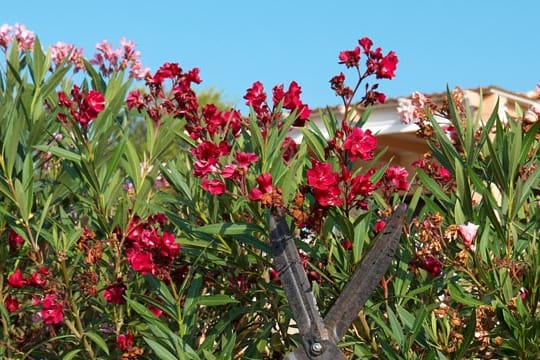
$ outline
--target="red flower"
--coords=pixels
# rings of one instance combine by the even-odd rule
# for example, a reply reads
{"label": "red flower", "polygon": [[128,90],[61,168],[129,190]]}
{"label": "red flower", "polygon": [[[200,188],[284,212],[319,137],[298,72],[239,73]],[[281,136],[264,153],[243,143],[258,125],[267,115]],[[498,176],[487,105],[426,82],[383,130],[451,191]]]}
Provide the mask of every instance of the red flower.
{"label": "red flower", "polygon": [[248,196],[250,200],[255,201],[261,200],[264,194],[273,192],[272,177],[270,173],[264,173],[256,178],[258,184],[258,188],[251,189]]}
{"label": "red flower", "polygon": [[14,252],[18,250],[19,249],[19,245],[23,243],[24,239],[13,230],[11,229],[10,228],[9,233],[8,241],[10,252]]}
{"label": "red flower", "polygon": [[433,256],[426,256],[421,264],[421,267],[433,276],[439,276],[442,272],[442,264],[440,260]]}
{"label": "red flower", "polygon": [[101,112],[105,109],[105,99],[103,95],[98,91],[94,90],[90,90],[90,92],[85,96],[84,103],[86,107],[88,112],[92,114],[94,118]]}
{"label": "red flower", "polygon": [[337,184],[327,188],[324,190],[319,189],[315,189],[314,194],[316,200],[322,207],[339,206],[343,205],[343,199],[340,198],[341,190]]}
{"label": "red flower", "polygon": [[45,285],[46,281],[42,276],[44,274],[39,271],[36,271],[32,273],[30,278],[26,281],[31,285],[40,286]]}
{"label": "red flower", "polygon": [[164,312],[160,309],[154,306],[149,304],[147,307],[156,317],[160,317],[163,313]]}
{"label": "red flower", "polygon": [[307,105],[300,100],[301,88],[296,81],[292,81],[289,86],[289,88],[286,93],[284,90],[283,85],[278,85],[273,88],[273,101],[275,105],[283,101],[283,108],[289,110],[296,111],[296,116],[297,118],[293,124],[293,126],[304,126],[306,122],[309,118],[311,111]]}
{"label": "red flower", "polygon": [[247,168],[252,163],[254,163],[258,161],[258,157],[255,153],[247,152],[242,152],[240,151],[236,153],[235,158],[235,159],[240,166]]}
{"label": "red flower", "polygon": [[130,332],[129,331],[127,335],[126,335],[122,333],[117,336],[116,343],[119,349],[123,351],[127,350],[132,345],[134,337],[132,333]]}
{"label": "red flower", "polygon": [[440,166],[438,170],[439,174],[438,175],[439,179],[444,183],[450,182],[452,179],[452,175],[450,171],[444,167],[442,166]]}
{"label": "red flower", "polygon": [[365,37],[358,40],[359,45],[361,46],[365,54],[368,54],[370,51],[373,44],[372,40],[370,38],[366,37]]}
{"label": "red flower", "polygon": [[261,109],[266,101],[267,97],[263,84],[259,80],[258,82],[253,83],[251,88],[247,89],[244,99],[247,100],[245,105],[252,106],[258,113],[257,109]]}
{"label": "red flower", "polygon": [[[105,104],[105,98],[99,91],[91,90],[87,93],[86,90],[82,90],[76,85],[74,85],[71,91],[72,100],[68,99],[64,92],[58,92],[59,105],[68,109],[73,119],[81,125],[81,126],[86,127],[90,121],[96,119],[99,113],[104,110]],[[61,113],[57,115],[60,120],[66,120],[66,115]]]}
{"label": "red flower", "polygon": [[14,298],[10,295],[6,297],[4,301],[4,304],[6,308],[9,312],[14,312],[20,309],[20,304],[17,299]]}
{"label": "red flower", "polygon": [[220,195],[224,193],[225,193],[225,183],[222,181],[218,179],[214,179],[210,180],[206,178],[202,180],[202,185],[201,183],[202,188],[209,192],[213,195]]}
{"label": "red flower", "polygon": [[127,257],[128,261],[133,269],[143,275],[154,272],[154,269],[152,253],[140,250],[141,249],[132,248],[127,251]]}
{"label": "red flower", "polygon": [[379,61],[378,66],[376,71],[376,75],[377,79],[392,79],[395,75],[395,71],[398,63],[398,59],[394,51],[391,51]]}
{"label": "red flower", "polygon": [[341,244],[344,249],[348,251],[352,249],[352,242],[350,240],[346,239],[345,238],[342,242],[341,240]]}
{"label": "red flower", "polygon": [[[352,181],[351,193],[350,195],[351,197],[359,196],[364,196],[362,197],[370,196],[375,189],[375,185],[371,182],[370,178],[370,174],[358,174]],[[350,198],[349,201],[352,201],[352,198]]]}
{"label": "red flower", "polygon": [[385,228],[386,224],[385,220],[379,219],[375,222],[374,227],[375,234],[380,232]]}
{"label": "red flower", "polygon": [[51,324],[56,324],[60,323],[63,319],[64,314],[63,311],[63,306],[61,302],[56,301],[56,294],[47,294],[41,302],[42,308],[39,312],[39,316],[43,319],[44,324],[50,325]]}
{"label": "red flower", "polygon": [[176,258],[180,253],[180,244],[176,242],[174,234],[164,231],[161,238],[161,250],[160,252],[162,256],[172,259]]}
{"label": "red flower", "polygon": [[395,165],[387,168],[383,180],[385,184],[387,190],[393,189],[397,191],[406,191],[409,189],[408,174],[407,170],[403,167]]}
{"label": "red flower", "polygon": [[125,295],[126,286],[125,285],[121,283],[116,283],[118,284],[113,284],[108,286],[104,289],[103,296],[106,301],[110,303],[117,304],[123,304],[127,303],[123,296]]}
{"label": "red flower", "polygon": [[135,108],[139,111],[145,107],[145,102],[143,99],[139,90],[132,90],[128,95],[126,99],[126,103],[129,110]]}
{"label": "red flower", "polygon": [[282,147],[283,151],[284,151],[282,156],[285,163],[288,163],[291,159],[291,158],[295,156],[297,152],[297,145],[295,141],[290,137],[286,137],[283,142]]}
{"label": "red flower", "polygon": [[26,285],[26,280],[24,279],[23,278],[21,270],[17,268],[14,273],[9,276],[8,279],[8,284],[13,287],[22,287]]}
{"label": "red flower", "polygon": [[340,52],[338,58],[339,56],[339,62],[340,64],[344,64],[348,67],[357,67],[360,59],[360,47],[356,47],[352,50],[345,50]]}
{"label": "red flower", "polygon": [[307,171],[306,175],[307,175],[308,184],[312,187],[316,189],[322,190],[326,190],[333,186],[337,185],[339,181],[339,174],[332,172],[332,168],[331,164],[327,163],[323,163],[313,159],[312,162],[312,168]]}
{"label": "red flower", "polygon": [[365,132],[360,128],[353,128],[351,132],[348,135],[344,143],[344,147],[348,152],[349,157],[353,161],[359,158],[363,160],[370,160],[373,158],[375,149],[377,145],[377,139],[372,135],[370,130],[366,130]]}

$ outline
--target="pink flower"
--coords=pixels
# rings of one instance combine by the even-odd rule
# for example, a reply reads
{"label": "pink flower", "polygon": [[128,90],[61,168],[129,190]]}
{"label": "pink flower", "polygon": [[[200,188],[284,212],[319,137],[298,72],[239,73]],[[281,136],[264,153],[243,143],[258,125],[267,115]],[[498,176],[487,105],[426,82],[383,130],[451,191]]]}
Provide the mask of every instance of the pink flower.
{"label": "pink flower", "polygon": [[83,49],[79,49],[74,46],[75,45],[58,42],[50,47],[51,54],[51,58],[55,65],[58,66],[67,58],[67,61],[75,66],[75,72],[84,69]]}
{"label": "pink flower", "polygon": [[19,50],[22,51],[29,50],[29,51],[33,50],[33,47],[35,38],[35,34],[27,29],[26,29],[25,25],[15,24],[15,37],[19,45]]}
{"label": "pink flower", "polygon": [[377,145],[377,139],[372,135],[370,130],[363,131],[362,129],[356,127],[348,134],[346,139],[344,143],[344,147],[348,152],[349,157],[353,161],[359,158],[363,160],[369,160],[373,158],[374,152]]}
{"label": "pink flower", "polygon": [[14,273],[9,276],[8,279],[8,284],[13,287],[21,287],[25,286],[27,282],[23,278],[21,270],[17,268]]}
{"label": "pink flower", "polygon": [[4,301],[4,304],[6,308],[9,312],[14,312],[20,309],[20,304],[17,299],[14,298],[10,295],[6,297]]}
{"label": "pink flower", "polygon": [[110,303],[117,304],[124,304],[127,302],[124,298],[126,287],[125,285],[121,283],[116,283],[118,284],[113,284],[106,287],[103,292],[103,296],[106,301]]}
{"label": "pink flower", "polygon": [[470,222],[466,224],[459,225],[459,232],[463,240],[465,247],[470,248],[471,248],[473,242],[476,236],[479,225],[476,225]]}
{"label": "pink flower", "polygon": [[1,47],[3,51],[6,51],[13,39],[12,28],[12,27],[7,24],[3,24],[0,28],[0,49]]}

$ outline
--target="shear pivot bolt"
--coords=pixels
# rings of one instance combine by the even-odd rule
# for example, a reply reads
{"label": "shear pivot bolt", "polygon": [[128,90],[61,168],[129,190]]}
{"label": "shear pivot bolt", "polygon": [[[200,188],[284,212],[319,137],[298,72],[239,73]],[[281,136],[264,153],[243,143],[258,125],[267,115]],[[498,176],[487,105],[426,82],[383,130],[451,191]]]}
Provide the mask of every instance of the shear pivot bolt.
{"label": "shear pivot bolt", "polygon": [[311,351],[314,355],[318,355],[322,353],[323,349],[322,343],[316,342],[311,345]]}

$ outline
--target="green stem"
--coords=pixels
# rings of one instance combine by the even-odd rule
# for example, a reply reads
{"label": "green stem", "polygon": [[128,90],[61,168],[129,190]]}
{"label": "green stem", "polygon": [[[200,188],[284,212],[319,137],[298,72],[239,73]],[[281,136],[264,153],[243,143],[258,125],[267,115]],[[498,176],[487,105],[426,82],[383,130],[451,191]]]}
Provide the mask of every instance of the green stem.
{"label": "green stem", "polygon": [[79,334],[74,334],[77,338],[81,339],[84,348],[88,355],[90,359],[95,360],[96,358],[91,346],[86,338],[79,312],[79,309],[76,305],[73,300],[73,295],[71,289],[68,271],[65,261],[63,260],[61,263],[62,273],[64,281],[65,287],[66,285],[67,301],[68,301],[75,321],[76,329]]}

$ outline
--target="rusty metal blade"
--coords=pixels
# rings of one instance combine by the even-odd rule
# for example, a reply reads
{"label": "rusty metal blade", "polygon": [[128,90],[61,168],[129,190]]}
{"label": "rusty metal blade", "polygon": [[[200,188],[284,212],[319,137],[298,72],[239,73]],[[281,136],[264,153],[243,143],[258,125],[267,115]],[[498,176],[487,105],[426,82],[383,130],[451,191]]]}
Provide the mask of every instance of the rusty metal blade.
{"label": "rusty metal blade", "polygon": [[348,283],[343,290],[326,316],[324,320],[326,328],[334,343],[338,343],[356,318],[362,307],[369,298],[373,290],[376,288],[394,256],[398,246],[402,228],[406,213],[407,207],[405,204],[401,204],[394,212],[389,219],[384,229],[377,236],[374,240],[373,246],[363,258],[360,264]]}
{"label": "rusty metal blade", "polygon": [[315,301],[310,284],[301,262],[296,245],[286,223],[281,214],[277,213],[271,215],[269,224],[270,232],[270,246],[274,260],[274,266],[279,273],[279,277],[281,281],[293,315],[298,327],[299,332],[302,337],[304,349],[309,353],[312,345],[329,339],[328,333]]}

